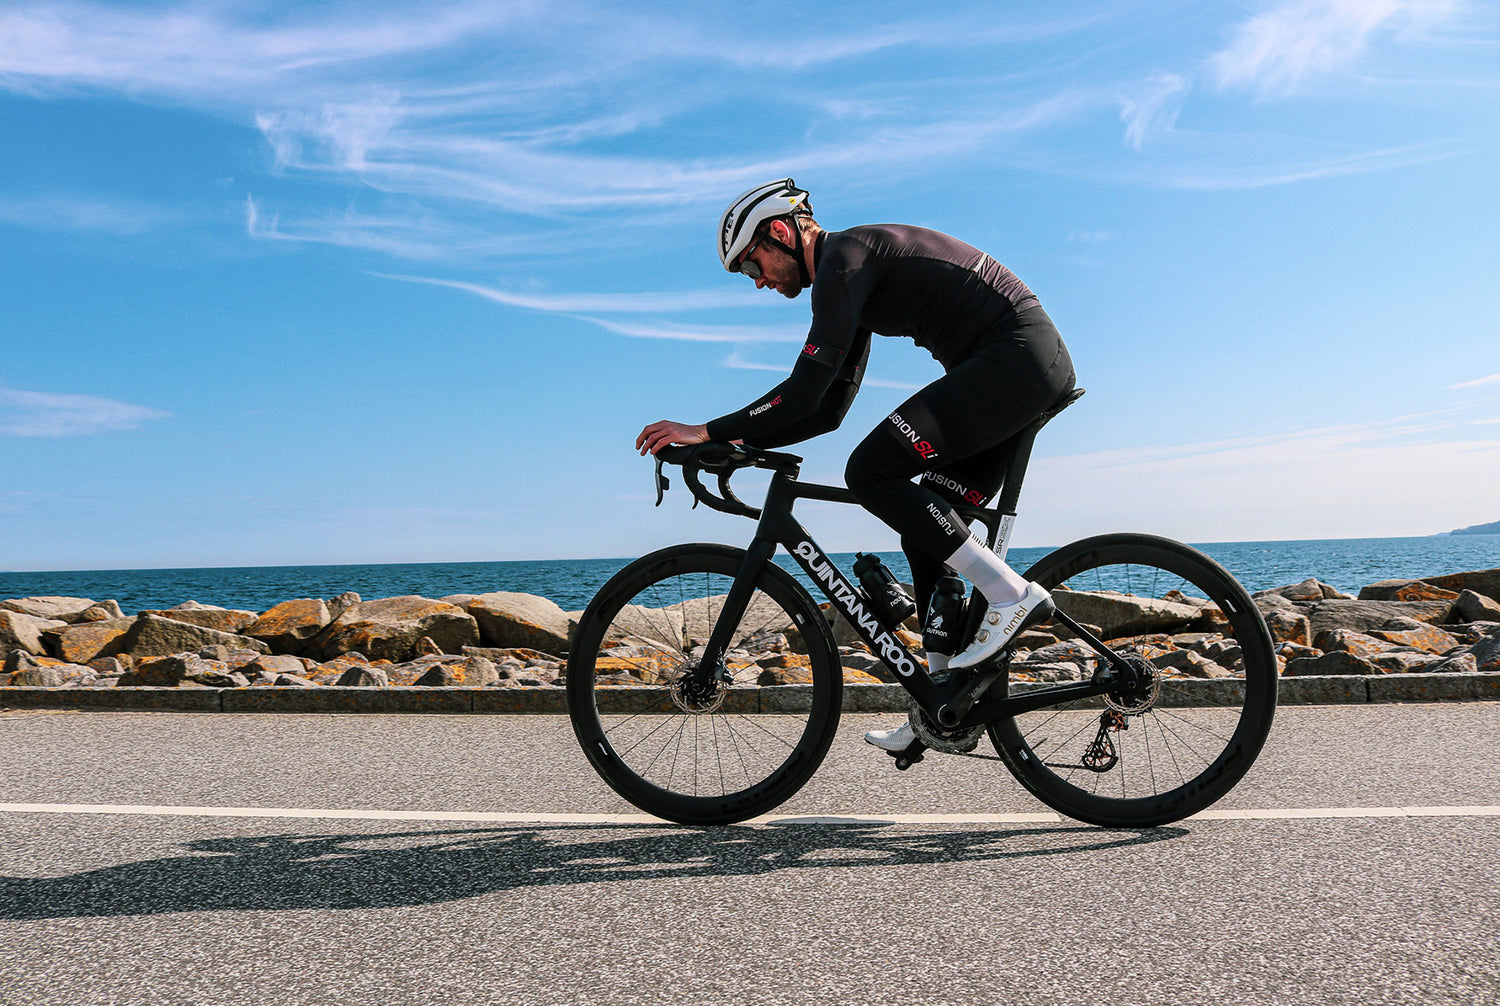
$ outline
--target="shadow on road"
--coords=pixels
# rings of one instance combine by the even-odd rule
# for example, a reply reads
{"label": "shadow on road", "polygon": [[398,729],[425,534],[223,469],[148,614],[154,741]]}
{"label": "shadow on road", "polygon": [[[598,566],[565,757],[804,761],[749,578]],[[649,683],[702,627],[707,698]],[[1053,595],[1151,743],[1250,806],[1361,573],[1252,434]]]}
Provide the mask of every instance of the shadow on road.
{"label": "shadow on road", "polygon": [[122,864],[60,877],[0,877],[0,920],[122,916],[223,910],[356,909],[430,904],[527,887],[689,877],[754,876],[784,870],[990,861],[1079,854],[1153,843],[1186,835],[1181,827],[1115,833],[1082,827],[910,832],[884,824],[817,826],[768,825],[706,829],[660,826],[550,826],[431,830],[332,835],[281,835],[204,839],[187,843],[187,855]]}

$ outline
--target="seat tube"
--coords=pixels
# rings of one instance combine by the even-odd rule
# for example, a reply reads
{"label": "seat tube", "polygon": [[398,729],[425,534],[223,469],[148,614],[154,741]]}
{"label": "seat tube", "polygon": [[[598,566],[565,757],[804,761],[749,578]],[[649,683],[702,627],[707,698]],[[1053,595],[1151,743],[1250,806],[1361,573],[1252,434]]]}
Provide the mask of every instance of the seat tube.
{"label": "seat tube", "polygon": [[1013,439],[1011,456],[1006,466],[1006,472],[1001,490],[996,501],[996,509],[1001,516],[996,524],[992,524],[989,544],[998,557],[1004,562],[1018,511],[1019,497],[1039,426],[1034,425],[1022,431]]}
{"label": "seat tube", "polygon": [[1002,562],[1006,561],[1009,544],[1016,516],[1014,513],[1003,513],[1001,517],[991,528],[989,545],[991,549]]}

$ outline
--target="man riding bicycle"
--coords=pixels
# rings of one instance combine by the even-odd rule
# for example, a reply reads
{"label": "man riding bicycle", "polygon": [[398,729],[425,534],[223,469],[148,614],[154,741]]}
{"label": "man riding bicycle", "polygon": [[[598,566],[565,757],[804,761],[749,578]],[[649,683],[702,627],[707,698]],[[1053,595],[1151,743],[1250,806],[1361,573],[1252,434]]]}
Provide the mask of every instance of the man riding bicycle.
{"label": "man riding bicycle", "polygon": [[[733,201],[720,220],[718,247],[723,266],[791,299],[811,288],[812,324],[804,347],[788,378],[743,408],[698,426],[663,420],[645,426],[635,444],[643,454],[671,445],[735,440],[770,450],[837,429],[860,386],[873,334],[910,337],[943,365],[945,375],[913,394],[855,448],[845,469],[846,484],[864,507],[898,532],[911,569],[918,611],[925,614],[937,581],[949,568],[970,580],[989,604],[974,642],[958,655],[926,654],[932,671],[973,666],[997,655],[1019,631],[1049,617],[1053,607],[1047,590],[1025,580],[971,532],[953,506],[986,506],[1004,480],[1005,443],[1074,387],[1074,373],[1068,350],[1036,297],[1011,271],[975,248],[934,230],[904,225],[870,225],[825,232],[813,218],[808,195],[788,178],[755,187]],[[892,753],[906,749],[916,737],[909,723],[896,729],[866,733],[867,741]]]}

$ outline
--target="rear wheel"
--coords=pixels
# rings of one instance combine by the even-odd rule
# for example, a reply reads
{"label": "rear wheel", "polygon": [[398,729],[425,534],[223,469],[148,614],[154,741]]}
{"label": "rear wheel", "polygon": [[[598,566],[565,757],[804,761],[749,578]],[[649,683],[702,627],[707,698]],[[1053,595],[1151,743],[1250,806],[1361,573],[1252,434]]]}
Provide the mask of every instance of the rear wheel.
{"label": "rear wheel", "polygon": [[[1071,817],[1107,827],[1142,827],[1163,824],[1193,814],[1218,800],[1247,773],[1268,735],[1274,715],[1278,674],[1271,638],[1257,607],[1233,577],[1210,558],[1184,544],[1147,535],[1117,534],[1082,540],[1043,557],[1025,576],[1050,589],[1058,608],[1091,629],[1135,669],[1135,682],[1112,693],[998,721],[988,731],[999,754],[1018,780],[1044,803]],[[1093,675],[1101,659],[1077,640],[1019,656],[1011,665],[1010,691],[1044,686],[1041,682]]]}
{"label": "rear wheel", "polygon": [[[582,616],[571,650],[567,674],[568,712],[585,754],[604,780],[619,794],[648,813],[686,824],[720,824],[743,820],[771,810],[793,795],[815,771],[832,742],[840,711],[842,674],[829,624],[806,592],[782,568],[768,563],[758,574],[752,599],[734,627],[723,663],[706,683],[689,675],[699,664],[745,555],[741,548],[694,543],[661,550],[629,564],[605,585]],[[810,686],[764,701],[758,685],[763,673],[774,670]]]}

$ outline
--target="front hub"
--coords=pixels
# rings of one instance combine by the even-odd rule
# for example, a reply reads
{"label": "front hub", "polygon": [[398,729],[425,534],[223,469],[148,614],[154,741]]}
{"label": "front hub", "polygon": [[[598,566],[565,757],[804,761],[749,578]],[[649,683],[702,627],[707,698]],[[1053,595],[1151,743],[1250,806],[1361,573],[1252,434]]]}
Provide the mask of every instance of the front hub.
{"label": "front hub", "polygon": [[703,670],[699,668],[689,668],[675,681],[669,685],[669,693],[674,703],[681,711],[696,715],[717,712],[725,702],[729,689],[726,683],[730,679],[726,668],[721,665],[711,670]]}

